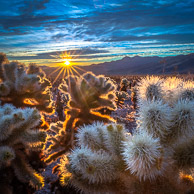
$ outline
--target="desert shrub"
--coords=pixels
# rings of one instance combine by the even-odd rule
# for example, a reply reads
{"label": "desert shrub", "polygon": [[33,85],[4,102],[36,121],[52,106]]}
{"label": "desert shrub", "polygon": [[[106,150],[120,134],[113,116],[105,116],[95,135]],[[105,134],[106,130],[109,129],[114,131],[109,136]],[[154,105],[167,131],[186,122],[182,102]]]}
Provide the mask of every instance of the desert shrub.
{"label": "desert shrub", "polygon": [[106,108],[112,110],[116,109],[115,98],[115,92],[116,86],[111,80],[107,80],[104,76],[101,75],[97,76],[90,72],[88,72],[79,77],[75,76],[71,76],[66,79],[59,87],[62,93],[69,95],[69,99],[68,104],[65,111],[66,119],[64,122],[60,122],[56,124],[51,124],[51,129],[56,135],[52,137],[48,140],[52,142],[48,150],[50,152],[54,152],[44,161],[49,162],[55,160],[63,154],[73,146],[74,142],[74,137],[75,129],[79,126],[86,124],[90,124],[95,121],[102,121],[106,123],[115,120],[108,115],[103,115],[98,112],[99,109]]}
{"label": "desert shrub", "polygon": [[46,78],[44,73],[39,67],[34,64],[29,64],[28,68],[23,64],[16,61],[10,62],[7,60],[5,55],[1,53],[0,56],[0,79],[1,77],[0,86],[0,99],[3,104],[10,103],[17,107],[36,107],[39,111],[52,112],[50,87],[51,87],[50,81]]}
{"label": "desert shrub", "polygon": [[38,110],[32,108],[28,108],[24,109],[16,108],[12,105],[8,104],[3,105],[5,106],[0,106],[0,170],[8,166],[12,168],[16,177],[23,183],[28,183],[32,186],[36,188],[40,188],[44,186],[44,181],[43,177],[34,170],[29,164],[28,157],[31,151],[38,151],[43,149],[45,144],[47,135],[45,131],[39,129],[38,127],[41,121],[41,116]]}
{"label": "desert shrub", "polygon": [[[78,129],[77,138],[77,146],[73,151],[61,158],[59,169],[59,174],[62,185],[72,185],[82,192],[87,193],[158,193],[162,194],[173,193],[185,193],[194,191],[194,179],[193,175],[194,161],[194,146],[193,142],[194,134],[194,117],[193,82],[184,82],[184,80],[178,80],[179,84],[175,84],[177,89],[175,91],[172,86],[168,87],[172,83],[164,83],[170,80],[157,77],[147,77],[140,81],[138,88],[138,98],[139,106],[137,127],[131,136],[124,127],[125,126],[114,124],[95,123],[91,125],[86,125]],[[172,94],[173,99],[169,99]]]}

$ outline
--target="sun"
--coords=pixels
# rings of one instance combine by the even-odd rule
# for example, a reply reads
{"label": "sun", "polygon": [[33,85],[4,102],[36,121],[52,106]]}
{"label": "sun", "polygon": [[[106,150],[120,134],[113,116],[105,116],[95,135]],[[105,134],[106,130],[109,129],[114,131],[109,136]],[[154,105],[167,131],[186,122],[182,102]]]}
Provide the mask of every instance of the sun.
{"label": "sun", "polygon": [[65,66],[70,66],[70,61],[69,60],[65,60],[64,63]]}
{"label": "sun", "polygon": [[[59,79],[63,79],[68,78],[68,80],[70,75],[75,75],[80,76],[82,75],[78,72],[87,72],[81,68],[82,67],[76,66],[75,62],[75,58],[73,57],[74,53],[72,53],[62,52],[62,53],[57,55],[56,57],[59,61],[60,62],[55,65],[59,66],[53,71],[48,76],[55,75],[55,78],[53,82],[54,83]],[[78,56],[77,54],[76,56]]]}

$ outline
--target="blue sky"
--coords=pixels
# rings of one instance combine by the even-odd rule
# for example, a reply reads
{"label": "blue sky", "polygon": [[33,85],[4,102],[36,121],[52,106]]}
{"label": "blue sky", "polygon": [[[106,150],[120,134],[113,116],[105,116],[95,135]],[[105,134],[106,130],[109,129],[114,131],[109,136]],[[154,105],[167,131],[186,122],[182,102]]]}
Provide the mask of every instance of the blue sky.
{"label": "blue sky", "polygon": [[137,55],[144,56],[168,56],[192,53],[194,52],[194,0],[124,0],[8,0],[1,0],[0,13],[0,52],[5,52],[10,60],[19,60],[22,62],[35,62],[41,65],[49,65],[58,64],[62,59],[58,56],[63,52],[70,54],[74,63],[80,65],[86,65],[120,59],[126,56],[133,56]]}

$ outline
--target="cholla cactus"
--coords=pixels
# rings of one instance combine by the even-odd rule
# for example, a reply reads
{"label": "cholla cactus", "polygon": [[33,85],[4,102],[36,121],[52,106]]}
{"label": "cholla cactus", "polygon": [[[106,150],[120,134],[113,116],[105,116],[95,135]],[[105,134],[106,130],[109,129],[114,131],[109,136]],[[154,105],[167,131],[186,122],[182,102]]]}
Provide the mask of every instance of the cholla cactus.
{"label": "cholla cactus", "polygon": [[45,142],[47,137],[46,132],[38,129],[37,128],[40,123],[40,119],[41,117],[39,113],[36,109],[29,108],[23,109],[18,109],[11,105],[6,104],[0,108],[0,168],[4,168],[6,166],[11,166],[13,169],[17,178],[22,182],[26,182],[30,184],[36,188],[40,188],[44,185],[44,181],[43,177],[39,174],[29,165],[28,161],[28,155],[31,150],[39,150],[43,149]]}
{"label": "cholla cactus", "polygon": [[5,63],[8,63],[8,60],[5,53],[0,52],[0,78],[2,81],[4,77],[3,76],[3,68],[2,68]]}
{"label": "cholla cactus", "polygon": [[125,169],[125,165],[121,158],[121,151],[123,146],[121,142],[130,137],[128,137],[123,126],[114,124],[106,125],[97,122],[92,125],[81,127],[77,135],[78,144],[82,146],[77,148],[67,157],[61,159],[59,170],[61,172],[60,176],[60,180],[63,185],[67,184],[68,182],[83,192],[90,193],[104,193],[108,192],[112,193],[117,186],[121,189],[120,173]]}
{"label": "cholla cactus", "polygon": [[170,78],[166,78],[164,82],[162,84],[162,88],[164,92],[165,90],[165,93],[163,97],[163,99],[167,102],[171,104],[174,102],[175,98],[180,91],[180,88],[182,84],[182,80],[176,77],[168,77]]}
{"label": "cholla cactus", "polygon": [[[168,160],[165,151],[160,143],[159,138],[154,138],[146,132],[142,131],[131,136],[122,125],[113,124],[105,125],[102,123],[96,123],[79,128],[77,136],[78,146],[68,155],[63,157],[60,161],[59,169],[60,175],[60,180],[62,185],[70,184],[84,193],[130,193],[144,193],[148,192],[147,187],[148,183],[151,187],[150,190],[159,188],[156,181],[160,178],[163,181],[163,176],[167,174],[166,168],[168,167]],[[173,186],[168,183],[167,189]],[[151,185],[152,181],[156,184]]]}
{"label": "cholla cactus", "polygon": [[175,164],[180,170],[184,170],[193,169],[194,163],[194,136],[193,136],[184,141],[184,140],[177,145],[174,146],[173,159],[173,160]]}
{"label": "cholla cactus", "polygon": [[123,78],[120,83],[120,91],[128,92],[127,91],[129,85],[129,81],[125,78]]}
{"label": "cholla cactus", "polygon": [[182,99],[183,100],[188,100],[193,101],[194,99],[194,81],[186,81],[188,82],[183,82],[182,86],[180,90],[180,94],[178,96],[178,100]]}
{"label": "cholla cactus", "polygon": [[137,86],[138,92],[138,97],[140,102],[149,100],[149,101],[153,100],[157,100],[162,99],[164,95],[163,92],[162,87],[163,79],[160,78],[156,76],[148,76],[144,78],[138,83],[138,88]]}
{"label": "cholla cactus", "polygon": [[158,138],[159,137],[162,141],[170,133],[171,119],[170,121],[171,111],[172,111],[170,107],[166,104],[165,104],[160,100],[156,101],[147,101],[140,105],[138,116],[138,121],[139,123],[142,127],[144,129],[151,135],[156,138]]}
{"label": "cholla cactus", "polygon": [[[107,108],[112,110],[116,109],[115,100],[114,102],[115,96],[115,90],[116,86],[112,82],[102,75],[96,76],[93,73],[89,72],[84,74],[80,77],[74,76],[70,76],[65,82],[60,85],[60,89],[62,93],[69,94],[70,99],[68,103],[68,106],[65,112],[66,116],[66,119],[56,136],[51,138],[52,143],[49,148],[49,150],[55,151],[56,147],[58,149],[55,153],[50,155],[45,161],[49,162],[56,159],[61,155],[58,153],[63,153],[67,151],[74,143],[74,130],[75,128],[84,124],[89,124],[95,121],[101,121],[105,122],[114,121],[111,117],[107,115],[102,115],[97,111],[102,108]],[[59,150],[59,145],[61,149]]]}
{"label": "cholla cactus", "polygon": [[159,175],[163,173],[164,169],[164,162],[162,161],[163,157],[162,148],[159,139],[154,139],[152,136],[145,132],[140,132],[142,133],[137,134],[132,137],[131,141],[125,143],[123,154],[124,159],[126,164],[127,164],[128,169],[130,169],[131,173],[136,175],[140,180],[142,179],[146,180],[147,179],[154,180]]}
{"label": "cholla cactus", "polygon": [[137,86],[133,86],[135,87],[131,87],[131,101],[133,105],[133,108],[136,109],[137,107]]}
{"label": "cholla cactus", "polygon": [[165,80],[162,85],[163,89],[165,92],[166,93],[164,97],[167,102],[173,104],[177,103],[177,101],[182,100],[193,100],[194,98],[194,82],[192,81],[185,81],[182,79],[174,77],[170,77]]}
{"label": "cholla cactus", "polygon": [[[138,89],[139,98],[143,97],[144,101],[141,101],[140,106],[139,116],[140,124],[147,130],[156,137],[159,137],[163,143],[171,144],[179,139],[184,137],[193,135],[194,125],[193,121],[194,113],[193,109],[194,109],[193,93],[194,83],[191,81],[185,81],[181,79],[175,78],[169,78],[161,80],[157,77],[149,77],[142,80],[140,85]],[[150,94],[150,96],[155,96],[154,99],[146,98],[145,92],[143,93],[142,91],[147,91],[150,87],[142,84],[142,83],[146,83],[147,80],[150,80],[150,84],[151,83],[156,81],[160,92],[154,94],[153,90]]]}
{"label": "cholla cactus", "polygon": [[[106,122],[112,120],[110,117],[102,115],[101,115],[96,111],[102,108],[108,108],[113,110],[117,108],[114,102],[115,96],[114,92],[116,87],[111,81],[107,81],[105,77],[103,76],[96,76],[90,72],[83,74],[83,76],[79,77],[74,77],[70,76],[66,81],[60,85],[61,92],[68,93],[70,97],[70,100],[68,106],[68,110],[65,112],[71,117],[69,121],[73,118],[78,120],[75,124],[79,122],[80,123],[84,124],[91,123],[96,120],[101,120]],[[72,127],[72,122],[67,121],[67,129]]]}
{"label": "cholla cactus", "polygon": [[170,117],[170,129],[169,133],[166,137],[166,143],[171,143],[183,138],[184,137],[190,137],[194,135],[194,101],[181,100],[177,102],[172,109]]}
{"label": "cholla cactus", "polygon": [[194,175],[193,171],[194,165],[194,122],[194,102],[191,96],[192,92],[187,95],[182,95],[185,90],[192,88],[191,84],[183,81],[176,81],[176,88],[179,90],[169,90],[177,96],[173,100],[166,98],[166,90],[171,83],[164,83],[169,80],[151,77],[144,79],[140,82],[145,84],[145,80],[149,81],[146,87],[141,84],[137,90],[143,90],[138,92],[140,98],[139,102],[138,125],[136,131],[131,135],[127,133],[123,126],[114,124],[106,125],[102,123],[95,123],[92,125],[84,126],[78,129],[77,138],[77,146],[72,153],[61,159],[59,170],[61,172],[60,179],[63,185],[69,183],[85,193],[155,193],[180,193],[193,192],[194,186]]}
{"label": "cholla cactus", "polygon": [[[191,191],[194,187],[194,183],[192,175],[187,173],[181,174],[177,173],[177,168],[184,169],[193,168],[193,139],[186,145],[181,145],[171,152],[160,144],[160,138],[154,138],[142,129],[142,131],[137,133],[132,136],[125,131],[121,125],[111,125],[105,126],[101,123],[97,123],[92,125],[80,128],[78,134],[78,145],[80,146],[75,149],[66,157],[65,155],[60,161],[59,169],[60,175],[60,180],[62,185],[70,184],[79,190],[84,193],[136,193],[152,193],[152,191],[156,191],[159,193],[166,193],[179,192],[180,186],[183,191]],[[189,177],[189,181],[185,182],[186,177]],[[185,185],[189,183],[189,190]],[[107,138],[108,135],[111,138]]]}
{"label": "cholla cactus", "polygon": [[119,92],[121,91],[116,91],[116,101],[117,107],[122,107],[122,105],[123,105],[125,100],[129,97],[128,93],[123,91]]}
{"label": "cholla cactus", "polygon": [[64,116],[65,117],[64,113],[64,109],[67,108],[67,104],[69,100],[69,96],[66,94],[67,95],[63,94],[60,94],[62,93],[58,92],[56,98],[55,106],[55,110],[57,113],[60,121],[64,121],[65,120]]}
{"label": "cholla cactus", "polygon": [[4,103],[10,103],[17,107],[35,107],[40,110],[43,111],[48,112],[52,112],[51,101],[51,96],[49,88],[51,85],[49,80],[45,78],[44,74],[39,67],[34,64],[30,64],[27,68],[22,64],[18,62],[10,62],[10,64],[7,60],[6,62],[1,62],[2,77],[2,81],[0,83],[0,100]]}

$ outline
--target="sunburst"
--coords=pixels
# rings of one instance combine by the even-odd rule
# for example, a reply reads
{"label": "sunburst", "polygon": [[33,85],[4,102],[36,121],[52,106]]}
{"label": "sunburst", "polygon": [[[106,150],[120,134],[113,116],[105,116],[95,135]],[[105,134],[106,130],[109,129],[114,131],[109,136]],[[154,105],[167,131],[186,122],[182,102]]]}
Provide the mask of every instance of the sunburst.
{"label": "sunburst", "polygon": [[[76,75],[81,76],[79,72],[77,70],[85,72],[86,71],[79,67],[78,67],[76,63],[74,62],[75,56],[74,58],[75,51],[71,53],[65,52],[63,52],[55,56],[60,62],[56,64],[59,67],[56,70],[49,74],[49,76],[54,75],[52,74],[57,74],[53,82],[54,84],[61,76],[63,80],[65,78],[66,78],[70,75]],[[75,55],[78,56],[80,55]]]}
{"label": "sunburst", "polygon": [[69,60],[66,60],[64,63],[65,66],[70,66],[71,64]]}

